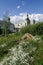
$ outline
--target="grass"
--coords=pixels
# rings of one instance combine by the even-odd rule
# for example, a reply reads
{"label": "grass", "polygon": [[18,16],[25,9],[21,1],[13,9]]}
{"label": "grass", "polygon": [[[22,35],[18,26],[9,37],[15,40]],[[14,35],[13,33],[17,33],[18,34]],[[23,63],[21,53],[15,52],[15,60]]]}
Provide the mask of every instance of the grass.
{"label": "grass", "polygon": [[35,54],[35,56],[34,54],[37,64],[38,65],[43,65],[43,40],[41,40],[38,44],[38,49]]}
{"label": "grass", "polygon": [[[19,44],[19,40],[22,36],[22,34],[18,33],[14,33],[16,34],[9,34],[9,35],[5,37],[5,36],[0,37],[0,61],[2,61],[2,60],[6,55],[7,57],[7,53],[8,55],[10,51],[8,50],[11,49],[13,47],[17,46]],[[26,53],[30,51],[28,50],[32,49],[31,46],[32,44],[33,48],[35,45],[37,48],[37,50],[33,53],[32,54],[32,55],[35,59],[35,65],[43,65],[43,35],[38,36],[40,35],[36,36],[36,37],[40,37],[42,39],[38,41],[35,41],[37,42],[30,40],[32,41],[28,41],[29,43],[28,45],[27,40],[26,43],[27,45],[22,44],[22,46],[24,50]],[[30,43],[30,46],[29,45]],[[28,46],[29,46],[29,47],[28,48]]]}
{"label": "grass", "polygon": [[9,49],[18,44],[19,38],[20,40],[21,34],[20,36],[17,32],[16,34],[11,34],[5,37],[5,36],[0,37],[0,62],[2,58],[7,54],[8,54],[9,50]]}

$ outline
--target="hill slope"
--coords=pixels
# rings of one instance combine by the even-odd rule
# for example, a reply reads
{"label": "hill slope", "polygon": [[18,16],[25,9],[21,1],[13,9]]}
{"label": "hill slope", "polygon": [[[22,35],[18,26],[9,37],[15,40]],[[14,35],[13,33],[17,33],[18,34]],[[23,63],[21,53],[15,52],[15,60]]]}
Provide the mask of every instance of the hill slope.
{"label": "hill slope", "polygon": [[[36,34],[35,36],[31,35],[34,31],[31,32],[31,30],[34,30],[34,29],[29,29],[28,25],[27,27],[23,28],[20,32],[17,33],[14,33],[14,34],[10,34],[8,36],[5,37],[5,36],[2,36],[0,37],[0,65],[43,65],[43,35],[42,34],[41,35],[39,35],[35,33]],[[42,31],[43,31],[43,26],[42,23],[41,24],[42,26],[40,26],[40,24],[37,24],[37,25],[35,24],[36,26],[35,26],[37,28],[38,27],[38,29],[36,29],[37,33],[40,33],[40,31],[43,33]],[[27,33],[28,32],[30,31],[31,34]],[[34,25],[31,28],[34,27]],[[39,29],[41,30],[39,31]],[[40,27],[42,27],[40,28]],[[28,31],[28,30],[30,30]],[[38,26],[39,26],[39,27]],[[26,33],[26,34],[25,34]]]}

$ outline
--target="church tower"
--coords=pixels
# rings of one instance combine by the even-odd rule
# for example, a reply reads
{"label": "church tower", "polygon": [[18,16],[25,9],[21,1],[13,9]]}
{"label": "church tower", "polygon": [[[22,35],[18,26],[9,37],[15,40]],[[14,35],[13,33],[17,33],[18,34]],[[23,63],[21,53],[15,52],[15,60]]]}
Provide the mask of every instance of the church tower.
{"label": "church tower", "polygon": [[30,24],[30,20],[28,16],[28,15],[27,13],[27,17],[26,20],[28,26]]}

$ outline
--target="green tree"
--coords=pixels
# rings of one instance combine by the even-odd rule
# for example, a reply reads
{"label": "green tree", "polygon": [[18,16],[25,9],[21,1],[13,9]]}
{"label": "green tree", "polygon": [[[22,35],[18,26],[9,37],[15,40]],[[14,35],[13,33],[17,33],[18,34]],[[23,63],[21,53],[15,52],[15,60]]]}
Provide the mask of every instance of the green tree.
{"label": "green tree", "polygon": [[2,34],[2,30],[0,25],[0,34]]}
{"label": "green tree", "polygon": [[6,12],[4,16],[4,20],[2,21],[4,21],[3,26],[3,32],[5,35],[5,36],[9,34],[10,26],[10,18],[7,12]]}

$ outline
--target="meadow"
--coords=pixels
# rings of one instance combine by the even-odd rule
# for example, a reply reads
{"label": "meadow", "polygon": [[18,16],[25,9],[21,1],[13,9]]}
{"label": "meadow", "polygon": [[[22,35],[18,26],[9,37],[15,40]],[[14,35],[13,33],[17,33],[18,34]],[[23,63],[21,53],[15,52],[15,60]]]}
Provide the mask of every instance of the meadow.
{"label": "meadow", "polygon": [[[34,25],[31,27],[36,29],[35,27],[37,27],[37,30],[36,30],[37,32],[32,31],[33,29],[32,29],[31,30],[29,29],[29,26],[26,27],[21,29],[21,31],[16,33],[13,33],[6,36],[0,36],[0,65],[43,65],[43,32],[42,32],[43,31],[43,26],[42,23],[41,24],[39,23],[39,24],[35,24],[37,26],[33,27]],[[20,39],[25,33],[29,33],[32,34],[34,36],[35,40],[24,40],[21,44]],[[38,28],[38,27],[40,27]],[[39,30],[39,29],[41,29]],[[40,25],[40,26],[39,26]],[[29,31],[30,31],[30,32]],[[33,32],[34,32],[34,33]],[[42,33],[41,32],[42,32]]]}

